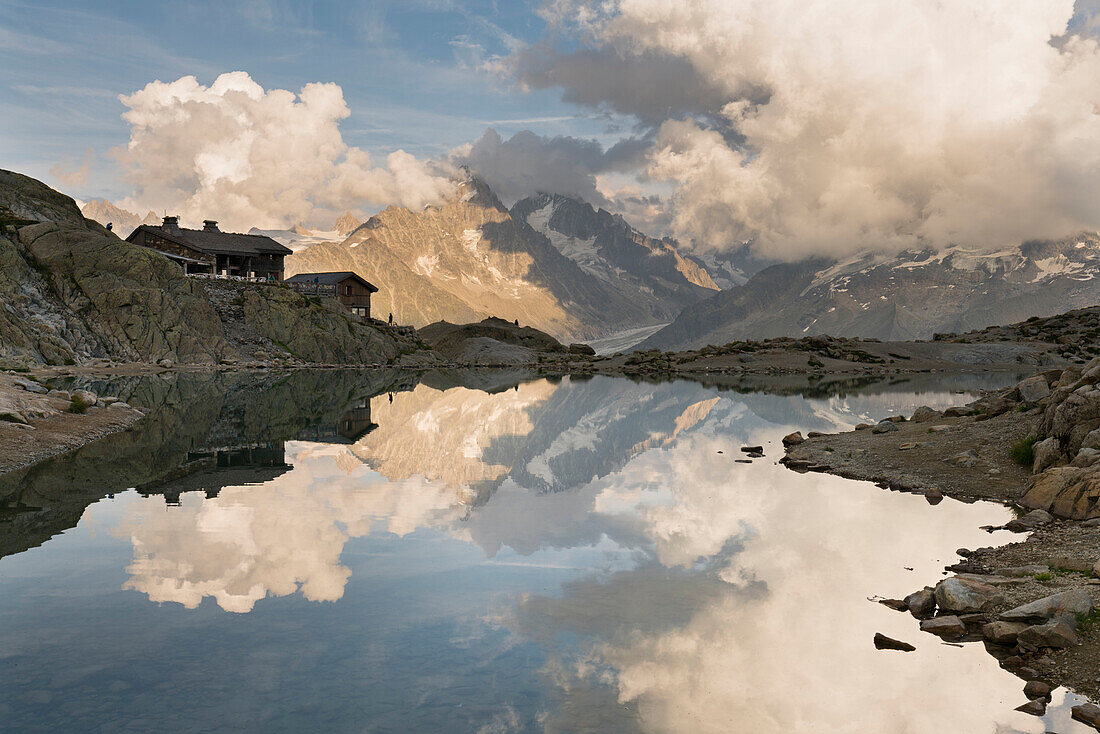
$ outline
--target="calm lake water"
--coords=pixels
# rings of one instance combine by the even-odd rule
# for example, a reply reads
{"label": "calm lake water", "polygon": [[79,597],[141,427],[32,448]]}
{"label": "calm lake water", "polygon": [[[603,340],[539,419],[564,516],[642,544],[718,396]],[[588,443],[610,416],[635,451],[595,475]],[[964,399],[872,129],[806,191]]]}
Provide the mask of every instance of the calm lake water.
{"label": "calm lake water", "polygon": [[[0,717],[4,731],[667,732],[1083,732],[1061,690],[1044,720],[1017,713],[1023,682],[1001,669],[979,644],[949,645],[918,631],[916,621],[868,599],[901,596],[937,580],[958,549],[1012,540],[978,529],[1010,518],[1006,508],[892,493],[861,482],[783,469],[779,438],[792,430],[835,430],[926,404],[941,407],[967,401],[941,384],[905,382],[846,390],[784,388],[788,394],[746,393],[688,382],[641,383],[619,378],[533,380],[519,374],[324,373],[281,375],[189,375],[92,385],[153,409],[137,429],[0,481]],[[914,654],[874,650],[875,631],[912,642]],[[735,464],[745,444],[763,444],[767,458]]]}

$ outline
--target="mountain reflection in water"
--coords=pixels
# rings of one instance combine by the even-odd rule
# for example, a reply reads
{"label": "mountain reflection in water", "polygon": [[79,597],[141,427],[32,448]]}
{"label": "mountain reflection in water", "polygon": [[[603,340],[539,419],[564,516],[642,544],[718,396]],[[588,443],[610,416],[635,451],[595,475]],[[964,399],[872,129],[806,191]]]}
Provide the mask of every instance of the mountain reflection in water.
{"label": "mountain reflection in water", "polygon": [[[220,377],[128,386],[154,409],[139,432],[5,479],[4,552],[0,565],[0,712],[15,728],[402,731],[1080,732],[1063,703],[1039,720],[1014,711],[1022,686],[977,645],[953,648],[917,631],[915,620],[867,600],[874,595],[901,596],[937,578],[956,547],[990,544],[980,525],[1004,522],[1008,510],[989,504],[940,503],[827,476],[794,474],[777,465],[780,436],[794,429],[836,430],[873,417],[960,402],[948,389],[881,386],[813,397],[729,391],[689,382],[641,383],[619,378],[519,380],[507,375],[478,375],[457,386],[453,375],[301,373],[282,377]],[[912,654],[876,651],[870,641],[876,631],[917,644]],[[744,444],[763,444],[769,456],[749,464],[734,464]]]}

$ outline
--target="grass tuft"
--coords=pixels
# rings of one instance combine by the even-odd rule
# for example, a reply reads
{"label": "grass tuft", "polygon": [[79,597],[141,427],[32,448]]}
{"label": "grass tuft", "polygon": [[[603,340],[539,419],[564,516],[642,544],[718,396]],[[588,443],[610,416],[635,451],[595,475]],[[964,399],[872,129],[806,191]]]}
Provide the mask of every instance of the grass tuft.
{"label": "grass tuft", "polygon": [[1034,445],[1037,440],[1036,436],[1029,434],[1014,444],[1010,450],[1010,454],[1014,461],[1023,466],[1031,466],[1034,462]]}

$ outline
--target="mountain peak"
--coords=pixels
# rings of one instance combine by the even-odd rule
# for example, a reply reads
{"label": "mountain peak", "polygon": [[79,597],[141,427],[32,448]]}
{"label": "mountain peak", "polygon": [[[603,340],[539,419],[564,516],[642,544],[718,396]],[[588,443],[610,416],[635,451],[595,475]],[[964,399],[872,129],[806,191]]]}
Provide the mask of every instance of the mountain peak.
{"label": "mountain peak", "polygon": [[345,211],[332,225],[331,229],[342,235],[346,236],[360,226],[361,220],[349,211]]}

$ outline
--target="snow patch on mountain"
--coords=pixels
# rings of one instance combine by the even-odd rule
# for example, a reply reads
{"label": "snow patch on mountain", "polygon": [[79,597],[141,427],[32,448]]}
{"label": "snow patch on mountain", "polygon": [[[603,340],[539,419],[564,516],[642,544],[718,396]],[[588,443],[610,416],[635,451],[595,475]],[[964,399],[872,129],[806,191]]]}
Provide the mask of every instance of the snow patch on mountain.
{"label": "snow patch on mountain", "polygon": [[549,223],[557,208],[556,200],[551,199],[545,206],[529,214],[526,221],[533,229],[547,237],[555,248],[565,256],[577,263],[581,268],[595,276],[608,280],[617,275],[617,269],[611,268],[600,256],[596,243],[596,235],[583,239],[569,236],[551,228]]}

